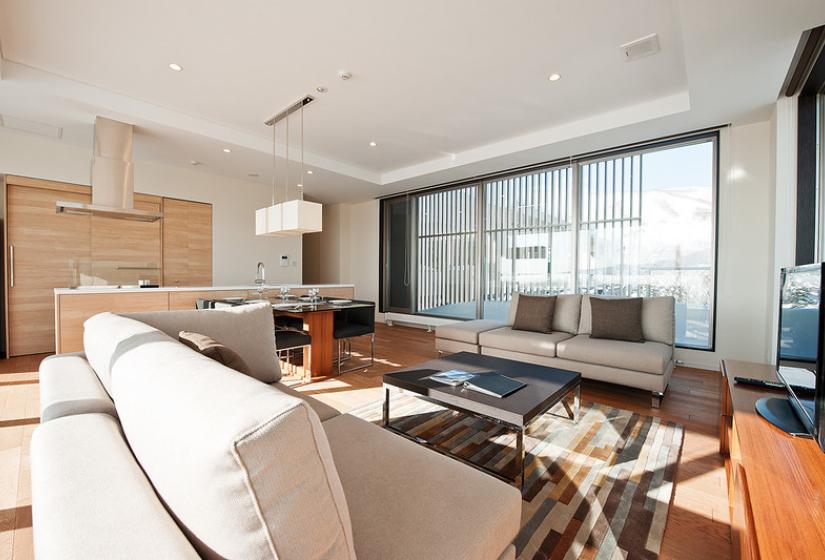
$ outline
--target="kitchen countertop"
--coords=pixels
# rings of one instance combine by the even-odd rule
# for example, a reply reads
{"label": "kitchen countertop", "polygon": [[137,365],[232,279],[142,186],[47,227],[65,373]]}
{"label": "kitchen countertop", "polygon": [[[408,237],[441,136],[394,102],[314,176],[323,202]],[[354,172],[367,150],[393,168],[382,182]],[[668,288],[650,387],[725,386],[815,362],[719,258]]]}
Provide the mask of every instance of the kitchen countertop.
{"label": "kitchen countertop", "polygon": [[[122,288],[115,286],[84,286],[76,288],[54,288],[55,295],[110,293],[149,292],[172,292],[205,291],[256,290],[260,287],[254,284],[249,285],[182,287],[172,287],[144,288],[132,287]],[[321,288],[354,288],[354,284],[268,284],[264,285],[264,290],[279,290],[283,285],[292,289]]]}

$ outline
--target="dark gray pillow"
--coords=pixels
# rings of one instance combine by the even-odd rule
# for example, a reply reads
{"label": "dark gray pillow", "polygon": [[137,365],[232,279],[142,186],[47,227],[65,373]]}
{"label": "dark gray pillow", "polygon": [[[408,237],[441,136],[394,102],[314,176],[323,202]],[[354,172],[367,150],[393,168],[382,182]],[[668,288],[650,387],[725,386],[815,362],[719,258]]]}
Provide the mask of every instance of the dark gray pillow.
{"label": "dark gray pillow", "polygon": [[591,337],[595,338],[627,341],[632,342],[645,342],[642,330],[642,298],[602,298],[590,297],[591,315]]}
{"label": "dark gray pillow", "polygon": [[552,324],[557,296],[531,296],[520,293],[513,326],[513,330],[520,330],[544,333],[548,333],[552,331]]}
{"label": "dark gray pillow", "polygon": [[209,336],[199,333],[187,331],[180,331],[178,338],[180,342],[203,355],[212,359],[220,363],[225,366],[250,376],[250,371],[248,366],[239,354]]}

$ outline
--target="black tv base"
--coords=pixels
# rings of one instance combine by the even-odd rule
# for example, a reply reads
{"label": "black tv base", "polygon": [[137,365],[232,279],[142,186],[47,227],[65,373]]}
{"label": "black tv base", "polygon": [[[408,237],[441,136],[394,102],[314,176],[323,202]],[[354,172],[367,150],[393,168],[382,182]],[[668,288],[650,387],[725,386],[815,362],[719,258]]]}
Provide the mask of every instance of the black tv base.
{"label": "black tv base", "polygon": [[790,403],[787,398],[781,397],[765,397],[756,401],[755,406],[756,411],[760,416],[779,429],[787,433],[793,437],[812,439],[811,435],[799,420]]}

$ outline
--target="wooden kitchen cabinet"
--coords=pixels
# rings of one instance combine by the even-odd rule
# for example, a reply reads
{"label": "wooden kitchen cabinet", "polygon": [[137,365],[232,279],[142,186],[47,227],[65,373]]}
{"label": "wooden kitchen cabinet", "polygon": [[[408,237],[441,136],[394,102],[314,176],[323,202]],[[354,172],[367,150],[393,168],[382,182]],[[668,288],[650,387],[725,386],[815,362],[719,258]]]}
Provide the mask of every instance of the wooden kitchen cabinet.
{"label": "wooden kitchen cabinet", "polygon": [[[212,286],[212,205],[165,198],[135,192],[135,206],[140,209],[168,212],[168,219],[150,223],[79,214],[56,212],[56,202],[60,200],[91,203],[91,190],[89,186],[7,175],[4,180],[6,242],[5,246],[6,356],[55,352],[55,288],[66,288],[83,285],[134,285],[141,279],[174,286]],[[134,299],[154,310],[160,305],[146,294]],[[71,348],[78,345],[77,333],[82,331],[82,321],[69,330],[75,338],[66,342]],[[163,269],[166,263],[171,267],[168,276]]]}
{"label": "wooden kitchen cabinet", "polygon": [[[91,216],[91,282],[83,283],[94,285],[137,285],[140,279],[148,280],[153,284],[161,284],[161,240],[162,220],[151,222],[143,222],[96,216]],[[135,208],[142,210],[160,212],[162,207],[162,197],[140,194],[135,194]]]}
{"label": "wooden kitchen cabinet", "polygon": [[168,198],[163,198],[164,221],[163,228],[163,286],[212,286],[212,204]]}
{"label": "wooden kitchen cabinet", "polygon": [[81,189],[57,189],[8,184],[6,191],[6,222],[7,232],[6,255],[7,319],[7,355],[11,356],[50,352],[54,351],[54,288],[76,285],[84,271],[90,268],[90,217],[86,215],[56,214],[56,201],[63,200],[87,203],[92,199],[90,193]]}

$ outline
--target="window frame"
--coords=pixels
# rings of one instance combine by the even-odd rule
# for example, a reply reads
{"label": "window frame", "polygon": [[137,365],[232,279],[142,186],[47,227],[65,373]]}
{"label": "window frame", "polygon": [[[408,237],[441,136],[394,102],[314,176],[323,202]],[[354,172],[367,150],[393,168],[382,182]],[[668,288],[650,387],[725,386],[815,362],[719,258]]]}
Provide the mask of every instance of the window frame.
{"label": "window frame", "polygon": [[[664,139],[610,149],[546,162],[522,168],[503,171],[442,185],[427,187],[384,197],[380,200],[381,237],[380,241],[382,254],[381,277],[379,283],[379,310],[383,312],[397,312],[442,319],[467,320],[471,319],[423,312],[418,310],[418,273],[416,269],[418,237],[418,198],[430,193],[474,186],[478,189],[476,204],[476,307],[475,320],[483,317],[485,282],[482,266],[485,245],[483,237],[487,230],[484,209],[487,183],[519,178],[527,175],[569,168],[571,184],[571,229],[573,233],[570,250],[573,293],[582,293],[579,283],[579,245],[581,218],[580,214],[582,169],[586,165],[674,148],[712,142],[711,227],[711,242],[713,253],[711,260],[711,270],[712,286],[709,304],[709,346],[703,347],[675,343],[676,348],[705,352],[715,352],[717,314],[719,239],[720,139],[719,129],[715,128]],[[384,269],[389,266],[387,240],[387,214],[391,202],[408,196],[410,201],[408,222],[410,245],[410,310],[391,309],[386,303],[389,274]]]}

